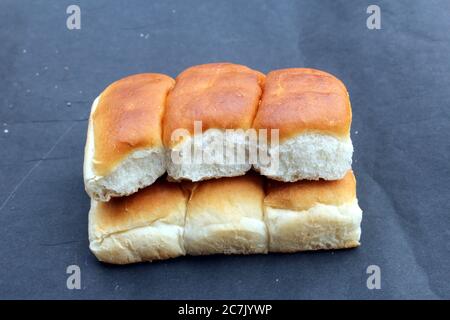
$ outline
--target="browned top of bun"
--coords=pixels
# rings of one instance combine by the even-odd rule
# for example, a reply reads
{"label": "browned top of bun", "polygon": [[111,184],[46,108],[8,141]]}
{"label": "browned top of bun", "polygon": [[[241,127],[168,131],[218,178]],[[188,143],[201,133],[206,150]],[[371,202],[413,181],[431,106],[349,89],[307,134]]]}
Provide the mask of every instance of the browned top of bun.
{"label": "browned top of bun", "polygon": [[341,137],[349,136],[352,116],[349,95],[343,83],[332,75],[322,71],[302,68],[294,68],[272,71],[267,75],[262,100],[252,127],[258,129],[279,129],[280,140],[284,140],[308,131],[329,134]]}
{"label": "browned top of bun", "polygon": [[205,131],[210,128],[227,129],[250,129],[259,104],[264,78],[263,74],[245,66],[228,63],[214,63],[190,67],[182,72],[176,79],[176,85],[169,95],[167,107],[163,123],[164,145],[169,148],[181,141],[171,141],[172,132],[177,129],[187,129],[192,136],[194,129],[194,121],[202,121],[202,130]]}
{"label": "browned top of bun", "polygon": [[255,174],[249,174],[242,176],[209,180],[196,183],[192,191],[188,205],[188,213],[189,217],[198,216],[215,216],[215,218],[208,218],[203,222],[220,221],[232,221],[241,219],[243,217],[250,217],[261,218],[262,214],[262,207],[264,196],[264,192],[261,177]]}
{"label": "browned top of bun", "polygon": [[159,179],[158,182],[130,196],[117,198],[113,198],[108,202],[98,202],[95,214],[95,224],[98,230],[108,233],[117,232],[123,230],[127,230],[138,227],[147,226],[157,221],[161,221],[178,225],[183,225],[188,194],[182,191],[179,184],[175,183],[170,183]]}
{"label": "browned top of bun", "polygon": [[276,208],[298,211],[306,210],[317,204],[340,205],[356,199],[356,180],[353,171],[349,170],[342,180],[328,181],[323,180],[313,181],[308,181],[304,180],[291,183],[284,183],[271,180],[267,187],[266,194],[264,201],[265,206]]}
{"label": "browned top of bun", "polygon": [[97,106],[92,116],[94,135],[94,143],[95,149],[93,166],[96,174],[102,176],[108,175],[121,160],[134,151],[144,148],[162,147],[162,132],[161,123],[168,92],[174,85],[174,80],[166,75],[147,73],[129,76],[113,83],[105,89],[101,95]]}

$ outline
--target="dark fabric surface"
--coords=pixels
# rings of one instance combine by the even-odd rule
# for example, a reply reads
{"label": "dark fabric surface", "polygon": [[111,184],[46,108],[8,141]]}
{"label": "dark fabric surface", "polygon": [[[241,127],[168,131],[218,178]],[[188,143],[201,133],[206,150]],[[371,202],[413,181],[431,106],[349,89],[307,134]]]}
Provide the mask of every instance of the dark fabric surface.
{"label": "dark fabric surface", "polygon": [[[257,298],[283,299],[313,298],[362,299],[385,298],[450,298],[450,189],[450,117],[450,1],[440,1],[234,1],[25,1],[1,0],[0,10],[0,298]],[[186,257],[162,262],[121,267],[103,265],[88,251],[87,222],[89,199],[83,188],[82,166],[87,120],[92,100],[111,82],[126,75],[141,72],[160,72],[175,76],[187,66],[214,61],[230,61],[244,64],[264,72],[283,67],[314,67],[333,73],[347,85],[353,106],[352,138],[355,146],[354,167],[357,176],[360,206],[364,209],[362,246],[355,250],[243,257],[237,256]],[[66,7],[77,3],[81,9],[81,30],[67,30],[66,25]],[[381,30],[369,30],[366,26],[367,8],[372,3],[381,7]],[[367,290],[366,267],[377,264],[381,270],[381,290]],[[68,290],[66,268],[73,263],[81,267],[81,290]]]}

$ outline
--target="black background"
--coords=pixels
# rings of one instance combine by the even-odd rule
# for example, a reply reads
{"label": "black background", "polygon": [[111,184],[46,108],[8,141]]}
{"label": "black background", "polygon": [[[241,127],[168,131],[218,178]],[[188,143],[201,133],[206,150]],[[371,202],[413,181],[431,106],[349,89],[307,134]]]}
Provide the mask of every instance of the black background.
{"label": "black background", "polygon": [[[450,1],[124,1],[40,1],[0,0],[0,298],[201,298],[246,299],[349,298],[450,298],[450,138]],[[350,93],[353,110],[352,137],[355,149],[353,166],[357,176],[360,206],[364,209],[362,246],[355,250],[259,256],[227,256],[185,257],[167,261],[119,267],[100,264],[88,250],[87,228],[88,198],[84,191],[82,176],[83,150],[91,102],[111,82],[129,74],[144,72],[159,72],[175,76],[188,66],[215,61],[229,61],[244,64],[263,72],[284,67],[313,67],[331,72],[344,81]],[[67,290],[66,267],[73,264],[80,265],[82,290]],[[366,28],[367,6],[375,3],[381,7],[381,31]],[[366,267],[377,264],[381,269],[381,290],[367,290]],[[81,7],[81,30],[68,30],[66,9],[72,3]]]}

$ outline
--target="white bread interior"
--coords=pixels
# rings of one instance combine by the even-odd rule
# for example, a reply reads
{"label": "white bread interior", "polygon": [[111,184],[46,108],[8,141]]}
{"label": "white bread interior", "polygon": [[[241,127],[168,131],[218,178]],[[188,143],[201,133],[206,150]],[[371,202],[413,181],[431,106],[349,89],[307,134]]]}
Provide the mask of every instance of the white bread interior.
{"label": "white bread interior", "polygon": [[83,166],[85,187],[90,197],[98,201],[109,201],[112,197],[129,195],[134,193],[138,190],[154,183],[158,177],[162,176],[166,170],[166,157],[164,148],[152,148],[136,150],[128,156],[116,166],[112,173],[106,176],[99,176],[94,173],[93,165],[95,149],[94,140],[94,126],[92,120],[92,116],[98,104],[99,97],[97,97],[92,106],[85,149],[84,168]]}
{"label": "white bread interior", "polygon": [[353,201],[336,206],[334,205],[317,204],[307,210],[297,211],[269,207],[265,206],[265,219],[269,234],[269,252],[293,252],[309,250],[349,248],[359,246],[361,230],[360,226],[362,217],[362,211],[358,205],[358,201],[355,198]]}
{"label": "white bread interior", "polygon": [[[293,182],[304,179],[309,180],[317,180],[321,178],[327,180],[338,180],[342,178],[351,167],[352,163],[353,146],[350,137],[346,138],[340,138],[335,136],[318,133],[304,133],[279,143],[278,156],[278,167],[264,166],[258,156],[258,163],[253,167],[262,174],[276,180],[287,182]],[[269,153],[271,157],[276,157],[276,152],[269,148]]]}
{"label": "white bread interior", "polygon": [[[202,139],[195,139],[194,136],[188,136],[172,148],[168,150],[167,161],[167,172],[171,180],[184,180],[199,181],[214,178],[239,176],[243,175],[252,168],[247,156],[248,150],[248,145],[246,133],[237,130],[231,134],[219,129],[209,129],[202,132]],[[233,158],[227,157],[225,150],[223,153],[223,161],[215,161],[214,156],[215,144],[227,145],[234,150],[241,148],[245,151],[245,157],[242,162],[236,161],[236,154],[235,152]],[[194,158],[193,151],[194,147],[201,151],[204,159],[202,163],[198,164],[194,163]],[[178,153],[181,161],[177,163],[173,162],[171,154],[173,150]],[[185,154],[190,152],[190,158],[186,158]]]}

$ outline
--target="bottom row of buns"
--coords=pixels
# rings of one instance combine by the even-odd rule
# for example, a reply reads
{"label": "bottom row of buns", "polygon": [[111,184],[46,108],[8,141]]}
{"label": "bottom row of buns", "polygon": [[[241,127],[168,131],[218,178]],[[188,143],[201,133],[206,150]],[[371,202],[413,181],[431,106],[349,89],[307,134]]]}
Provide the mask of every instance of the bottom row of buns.
{"label": "bottom row of buns", "polygon": [[117,264],[123,264],[172,258],[185,255],[228,254],[258,254],[272,252],[292,252],[308,250],[349,248],[358,246],[360,237],[362,213],[356,197],[356,184],[353,172],[349,171],[343,179],[334,181],[301,181],[293,183],[284,183],[266,180],[254,174],[230,178],[224,178],[196,183],[172,183],[161,179],[154,184],[128,197],[114,198],[108,202],[98,202],[91,199],[91,209],[89,215],[89,233],[90,249],[100,261]]}

